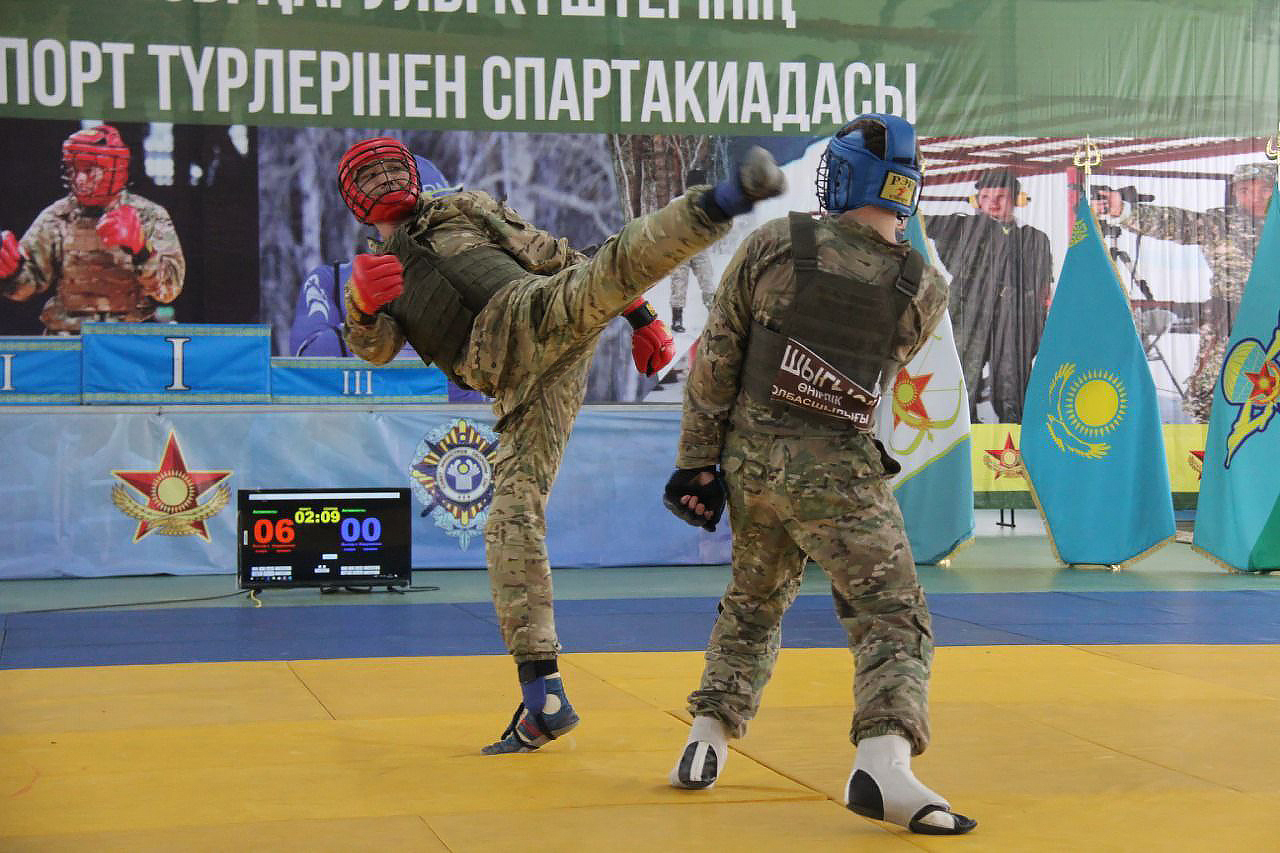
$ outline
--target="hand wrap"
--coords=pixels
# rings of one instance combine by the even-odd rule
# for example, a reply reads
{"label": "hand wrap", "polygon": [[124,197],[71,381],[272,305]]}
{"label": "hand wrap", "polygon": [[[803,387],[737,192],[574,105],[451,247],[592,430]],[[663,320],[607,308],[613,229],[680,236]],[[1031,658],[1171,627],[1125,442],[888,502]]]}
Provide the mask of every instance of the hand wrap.
{"label": "hand wrap", "polygon": [[[676,469],[665,486],[663,500],[665,506],[677,517],[689,524],[713,532],[722,516],[727,500],[727,492],[723,475],[714,465],[693,469]],[[703,517],[681,502],[681,498],[691,495],[713,513],[710,518]],[[705,485],[698,485],[694,482],[700,473],[713,472],[714,479]]]}

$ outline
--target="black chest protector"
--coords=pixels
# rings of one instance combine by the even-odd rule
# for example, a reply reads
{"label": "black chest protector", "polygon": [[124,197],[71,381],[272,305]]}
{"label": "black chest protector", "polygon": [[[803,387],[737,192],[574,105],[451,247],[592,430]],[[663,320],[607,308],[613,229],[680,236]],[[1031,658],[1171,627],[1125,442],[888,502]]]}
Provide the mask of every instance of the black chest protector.
{"label": "black chest protector", "polygon": [[508,284],[530,274],[514,258],[496,247],[481,245],[448,257],[439,256],[423,242],[402,237],[398,231],[386,245],[386,250],[396,255],[404,265],[405,288],[402,294],[384,308],[398,323],[409,343],[426,364],[434,363],[453,381],[463,387],[468,387],[453,371],[466,345],[476,317],[492,296]]}
{"label": "black chest protector", "polygon": [[842,273],[836,274],[818,269],[815,220],[805,213],[790,214],[790,229],[797,293],[789,313],[782,319],[780,332],[753,321],[741,379],[750,398],[826,427],[837,425],[872,432],[880,374],[889,355],[898,322],[918,291],[924,268],[923,256],[913,249],[897,264],[876,247],[849,240],[840,250]]}

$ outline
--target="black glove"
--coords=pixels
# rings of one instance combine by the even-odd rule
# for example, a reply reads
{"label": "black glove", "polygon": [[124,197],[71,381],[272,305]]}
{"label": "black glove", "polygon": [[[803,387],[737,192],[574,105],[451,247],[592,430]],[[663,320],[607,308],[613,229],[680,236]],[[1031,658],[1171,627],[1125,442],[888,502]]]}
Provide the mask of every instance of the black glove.
{"label": "black glove", "polygon": [[[664,489],[663,501],[665,506],[680,519],[694,526],[698,526],[713,533],[723,513],[728,498],[723,474],[714,465],[693,469],[678,469],[671,475]],[[691,495],[713,513],[708,519],[697,514],[689,507],[681,503],[681,498]],[[703,472],[714,473],[714,479],[706,485],[696,485],[694,481]]]}

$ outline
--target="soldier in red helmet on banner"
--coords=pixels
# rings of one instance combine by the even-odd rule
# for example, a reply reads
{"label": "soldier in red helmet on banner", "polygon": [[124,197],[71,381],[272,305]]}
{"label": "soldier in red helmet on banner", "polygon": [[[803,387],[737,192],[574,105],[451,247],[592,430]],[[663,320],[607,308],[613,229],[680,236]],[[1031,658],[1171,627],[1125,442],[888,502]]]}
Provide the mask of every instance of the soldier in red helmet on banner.
{"label": "soldier in red helmet on banner", "polygon": [[77,334],[84,322],[140,322],[154,320],[157,305],[171,303],[181,293],[186,264],[169,213],[162,207],[125,189],[129,176],[130,152],[113,126],[101,125],[73,133],[62,145],[63,174],[69,193],[43,210],[20,240],[9,230],[0,231],[0,295],[17,303],[48,294],[41,317],[48,334]]}
{"label": "soldier in red helmet on banner", "polygon": [[493,496],[484,532],[491,589],[503,638],[516,663],[522,701],[500,739],[482,750],[488,754],[529,752],[570,731],[580,720],[567,698],[556,661],[560,649],[553,618],[551,579],[545,540],[545,507],[572,425],[584,397],[588,367],[598,336],[620,313],[634,326],[633,347],[637,367],[650,376],[674,357],[674,343],[641,295],[683,262],[727,234],[733,216],[749,211],[756,201],[781,194],[786,184],[768,151],[753,148],[733,176],[715,187],[695,187],[654,213],[634,219],[589,258],[531,224],[487,193],[464,190],[444,196],[422,197],[413,155],[396,139],[380,137],[357,142],[341,159],[337,176],[342,196],[356,218],[377,228],[381,253],[357,256],[346,291],[346,340],[354,353],[378,365],[393,359],[406,340],[427,363],[436,363],[451,380],[492,397],[500,437],[494,464]]}

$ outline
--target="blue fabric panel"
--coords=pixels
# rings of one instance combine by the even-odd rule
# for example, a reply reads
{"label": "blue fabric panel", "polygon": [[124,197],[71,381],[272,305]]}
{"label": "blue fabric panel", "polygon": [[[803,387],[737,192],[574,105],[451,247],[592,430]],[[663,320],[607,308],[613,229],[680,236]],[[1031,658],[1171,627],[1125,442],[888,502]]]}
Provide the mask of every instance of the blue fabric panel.
{"label": "blue fabric panel", "polygon": [[[492,608],[487,603],[346,605],[273,607],[268,606],[11,614],[4,616],[0,668],[363,657],[504,654]],[[930,596],[937,645],[1224,644],[1280,643],[1280,608],[1274,591],[1245,590],[1215,593],[1192,592],[940,594]],[[557,603],[557,625],[566,653],[704,650],[715,616],[716,598],[577,600]],[[798,598],[783,624],[783,646],[797,648],[843,648],[848,643],[827,595],[808,595]]]}
{"label": "blue fabric panel", "polygon": [[0,405],[53,404],[79,404],[81,400],[81,344],[79,338],[39,337],[0,337]]}
{"label": "blue fabric panel", "polygon": [[83,361],[83,396],[86,403],[270,403],[270,327],[255,325],[139,324],[92,323],[84,325],[81,336]]}
{"label": "blue fabric panel", "polygon": [[365,405],[387,403],[428,403],[447,402],[449,397],[445,376],[439,368],[425,365],[418,359],[398,359],[380,367],[348,358],[271,358],[271,391],[273,403],[327,403]]}

